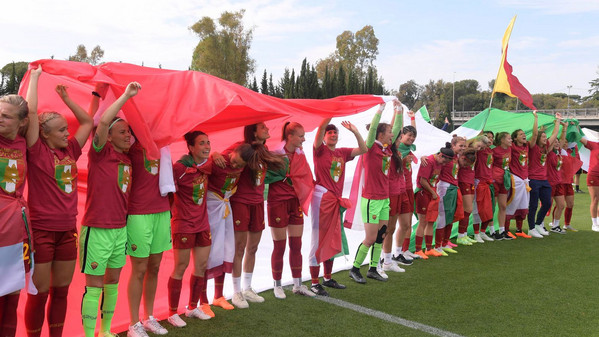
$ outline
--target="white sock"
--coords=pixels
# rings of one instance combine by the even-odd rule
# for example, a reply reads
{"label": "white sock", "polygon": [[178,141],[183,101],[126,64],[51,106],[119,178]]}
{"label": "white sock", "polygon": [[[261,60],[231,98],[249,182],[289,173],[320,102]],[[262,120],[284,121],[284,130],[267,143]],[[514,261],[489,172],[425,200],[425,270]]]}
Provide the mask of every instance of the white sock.
{"label": "white sock", "polygon": [[554,219],[552,227],[555,228],[555,227],[559,227],[560,223],[560,219]]}
{"label": "white sock", "polygon": [[301,285],[301,278],[293,278],[293,283],[295,287],[300,287]]}
{"label": "white sock", "polygon": [[274,285],[275,287],[280,286],[278,287],[282,286],[281,281],[282,280],[274,280]]}
{"label": "white sock", "polygon": [[505,227],[504,226],[500,226],[499,228],[499,232],[502,233],[505,231]]}
{"label": "white sock", "polygon": [[599,218],[592,218],[592,222],[594,226],[597,226],[598,224]]}
{"label": "white sock", "polygon": [[392,261],[392,254],[390,253],[384,253],[384,264],[390,264]]}
{"label": "white sock", "polygon": [[247,290],[251,289],[251,284],[253,273],[245,273],[244,271],[243,276],[243,290]]}
{"label": "white sock", "polygon": [[234,293],[238,293],[241,292],[241,277],[232,277],[234,290]]}
{"label": "white sock", "polygon": [[403,252],[402,247],[396,247],[395,251],[395,255],[398,256],[402,254],[403,254]]}
{"label": "white sock", "polygon": [[459,233],[458,236],[458,238],[462,238],[466,236],[466,233]]}

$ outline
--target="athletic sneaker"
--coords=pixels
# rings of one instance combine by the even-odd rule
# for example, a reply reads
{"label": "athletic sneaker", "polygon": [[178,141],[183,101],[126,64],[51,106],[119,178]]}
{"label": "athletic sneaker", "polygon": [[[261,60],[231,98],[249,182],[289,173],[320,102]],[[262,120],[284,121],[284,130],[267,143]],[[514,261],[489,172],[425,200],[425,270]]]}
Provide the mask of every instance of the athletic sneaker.
{"label": "athletic sneaker", "polygon": [[383,271],[404,272],[406,270],[400,267],[393,261],[392,263],[386,264],[388,263],[383,263]]}
{"label": "athletic sneaker", "polygon": [[455,254],[458,253],[457,251],[447,246],[443,246],[445,247],[441,247],[442,251],[449,253]]}
{"label": "athletic sneaker", "polygon": [[273,290],[275,298],[280,299],[285,299],[286,297],[285,293],[282,287],[283,286],[274,286]]}
{"label": "athletic sneaker", "polygon": [[496,231],[492,233],[491,236],[494,240],[499,241],[504,240],[504,238],[502,234],[497,231]]}
{"label": "athletic sneaker", "polygon": [[200,312],[201,311],[209,317],[214,319],[215,315],[211,308],[209,304],[205,303],[207,304],[201,304],[199,308],[200,308]]}
{"label": "athletic sneaker", "polygon": [[392,259],[394,261],[398,264],[408,266],[413,264],[413,260],[410,258],[411,259],[406,258],[403,254],[399,254],[398,256],[393,256]]}
{"label": "athletic sneaker", "polygon": [[360,284],[364,284],[367,282],[361,274],[358,268],[352,267],[349,272],[349,277],[356,282]]}
{"label": "athletic sneaker", "polygon": [[463,236],[465,237],[458,237],[456,241],[459,245],[466,245],[468,246],[473,244],[467,239],[467,236]]}
{"label": "athletic sneaker", "polygon": [[246,301],[256,303],[260,303],[264,302],[264,298],[263,297],[258,295],[252,288],[250,288],[243,291],[242,290],[242,294]]}
{"label": "athletic sneaker", "polygon": [[480,235],[481,238],[486,241],[490,241],[490,242],[494,241],[494,239],[488,236],[485,232],[481,232]]}
{"label": "athletic sneaker", "polygon": [[187,325],[185,321],[184,322],[178,314],[175,314],[167,318],[168,323],[169,323],[175,327],[184,327]]}
{"label": "athletic sneaker", "polygon": [[441,256],[444,256],[445,257],[449,255],[442,249],[444,248],[439,247],[441,248],[436,248],[432,250],[434,250],[441,254]]}
{"label": "athletic sneaker", "polygon": [[531,237],[539,238],[543,238],[543,235],[538,232],[536,227],[534,228],[529,230],[528,233]]}
{"label": "athletic sneaker", "polygon": [[317,295],[324,296],[329,296],[329,293],[325,290],[321,284],[312,284],[310,288],[311,291]]}
{"label": "athletic sneaker", "polygon": [[597,232],[599,232],[599,225],[594,225],[593,223],[592,227],[592,231]]}
{"label": "athletic sneaker", "polygon": [[530,239],[532,236],[529,235],[520,230],[517,230],[515,234],[516,236],[525,238]]}
{"label": "athletic sneaker", "polygon": [[549,233],[546,229],[543,223],[539,224],[534,227],[537,229],[537,233],[538,232],[544,236],[548,236],[549,234]]}
{"label": "athletic sneaker", "polygon": [[426,253],[421,250],[419,250],[414,253],[414,254],[419,256],[421,259],[425,260],[429,258],[427,254],[426,256]]}
{"label": "athletic sneaker", "polygon": [[100,332],[98,335],[98,337],[119,337],[118,334],[110,332],[111,331],[103,331],[105,332]]}
{"label": "athletic sneaker", "polygon": [[419,259],[423,258],[421,256],[411,252],[412,251],[406,250],[408,251],[404,251],[401,255],[403,255],[406,259],[410,259],[415,260],[415,259]]}
{"label": "athletic sneaker", "polygon": [[512,232],[506,231],[505,231],[501,234],[504,240],[512,240],[515,238],[511,236],[508,233],[512,234],[510,233]]}
{"label": "athletic sneaker", "polygon": [[427,249],[425,253],[424,253],[428,258],[428,256],[437,257],[443,256],[443,255],[434,249]]}
{"label": "athletic sneaker", "polygon": [[476,234],[474,234],[474,240],[478,243],[484,243],[484,241],[481,237],[480,233]]}
{"label": "athletic sneaker", "polygon": [[149,337],[149,336],[146,332],[141,322],[138,322],[132,326],[129,326],[127,334],[127,337]]}
{"label": "athletic sneaker", "polygon": [[168,333],[168,330],[163,327],[153,316],[149,316],[149,318],[143,322],[143,326],[145,330],[153,333],[159,335],[164,335]]}
{"label": "athletic sneaker", "polygon": [[295,294],[301,295],[309,297],[315,297],[316,295],[315,293],[310,290],[304,285],[303,284],[299,286],[294,285],[292,291]]}
{"label": "athletic sneaker", "polygon": [[382,266],[382,263],[380,263],[379,265],[378,263],[376,270],[379,275],[385,279],[388,279],[388,276]]}
{"label": "athletic sneaker", "polygon": [[330,288],[339,289],[346,289],[346,286],[337,282],[336,280],[332,279],[328,280],[323,280],[323,281],[322,285]]}
{"label": "athletic sneaker", "polygon": [[369,278],[374,279],[378,281],[385,282],[387,281],[387,278],[384,278],[378,271],[369,269],[367,273],[367,278]]}
{"label": "athletic sneaker", "polygon": [[474,244],[474,243],[478,243],[476,240],[471,238],[470,238],[467,234],[465,238],[470,242]]}
{"label": "athletic sneaker", "polygon": [[242,309],[249,308],[249,304],[248,303],[241,292],[238,292],[234,294],[231,300],[233,305],[238,308]]}
{"label": "athletic sneaker", "polygon": [[507,235],[511,238],[513,239],[517,239],[517,238],[512,232],[508,231],[506,231]]}
{"label": "athletic sneaker", "polygon": [[568,231],[577,232],[578,232],[578,230],[574,228],[570,225],[564,225],[564,229]]}
{"label": "athletic sneaker", "polygon": [[556,226],[551,228],[551,232],[554,232],[560,234],[566,234],[566,230],[563,229],[558,226]]}
{"label": "athletic sneaker", "polygon": [[193,310],[186,309],[186,311],[185,316],[188,317],[193,318],[197,318],[203,320],[207,320],[211,319],[211,316],[206,313],[202,310],[196,307],[197,308],[191,309]]}
{"label": "athletic sneaker", "polygon": [[222,308],[226,310],[233,310],[234,308],[234,306],[229,303],[222,295],[220,298],[214,299],[212,305],[221,307]]}
{"label": "athletic sneaker", "polygon": [[447,246],[451,247],[449,248],[453,248],[457,247],[457,244],[455,244],[450,241],[448,241]]}

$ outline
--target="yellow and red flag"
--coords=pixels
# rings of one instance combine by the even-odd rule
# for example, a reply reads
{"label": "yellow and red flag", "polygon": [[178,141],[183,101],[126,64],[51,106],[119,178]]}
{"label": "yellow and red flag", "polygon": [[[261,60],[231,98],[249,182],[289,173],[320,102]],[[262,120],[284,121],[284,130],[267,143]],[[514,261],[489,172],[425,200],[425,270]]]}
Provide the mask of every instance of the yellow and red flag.
{"label": "yellow and red flag", "polygon": [[502,41],[502,57],[500,66],[492,94],[492,97],[495,92],[501,92],[513,97],[517,97],[526,106],[533,110],[537,110],[533,103],[533,99],[530,93],[520,82],[517,77],[512,74],[513,67],[508,63],[507,58],[508,44],[512,29],[516,19],[516,16],[514,16],[507,28]]}

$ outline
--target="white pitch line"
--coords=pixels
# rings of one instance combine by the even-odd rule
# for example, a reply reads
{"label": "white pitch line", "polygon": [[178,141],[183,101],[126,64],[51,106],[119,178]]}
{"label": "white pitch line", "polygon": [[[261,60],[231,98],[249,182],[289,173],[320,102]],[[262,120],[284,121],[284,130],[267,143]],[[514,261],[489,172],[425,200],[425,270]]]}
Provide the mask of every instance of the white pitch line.
{"label": "white pitch line", "polygon": [[464,336],[447,331],[423,324],[405,319],[382,312],[348,302],[330,297],[316,296],[315,299],[339,306],[340,307],[352,310],[361,313],[393,323],[434,335],[444,337],[462,337]]}

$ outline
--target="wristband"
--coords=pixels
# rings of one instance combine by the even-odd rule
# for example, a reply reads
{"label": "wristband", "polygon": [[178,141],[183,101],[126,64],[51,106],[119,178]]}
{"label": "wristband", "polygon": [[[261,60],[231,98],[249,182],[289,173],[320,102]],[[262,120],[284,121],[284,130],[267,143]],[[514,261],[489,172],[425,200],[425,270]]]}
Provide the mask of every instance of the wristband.
{"label": "wristband", "polygon": [[101,96],[98,92],[94,91],[91,92],[92,95],[97,97],[100,98],[101,98]]}
{"label": "wristband", "polygon": [[415,117],[411,117],[411,120],[414,121],[415,119]]}

